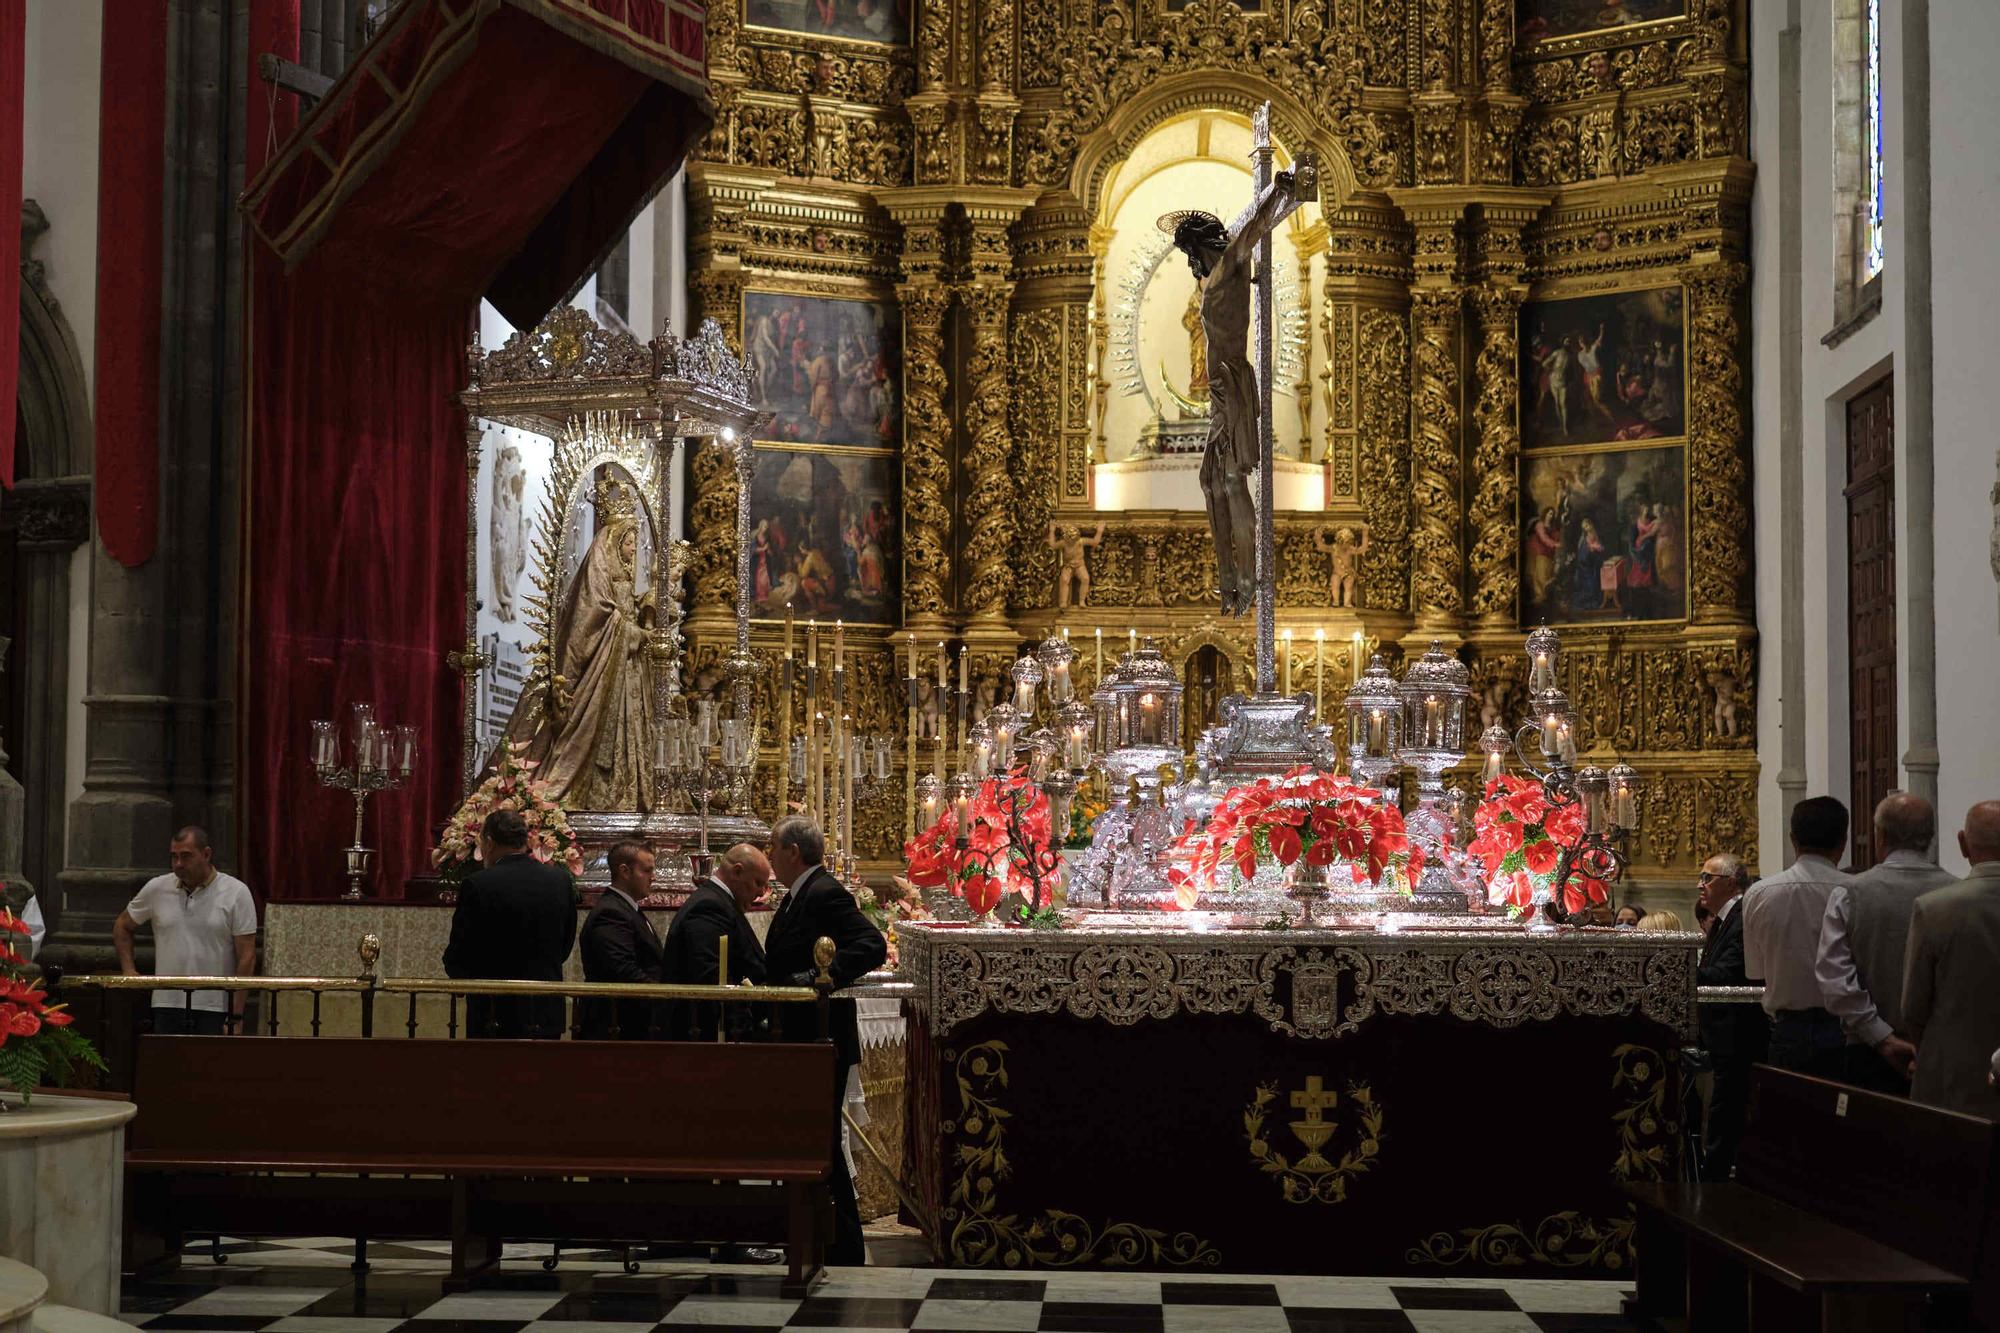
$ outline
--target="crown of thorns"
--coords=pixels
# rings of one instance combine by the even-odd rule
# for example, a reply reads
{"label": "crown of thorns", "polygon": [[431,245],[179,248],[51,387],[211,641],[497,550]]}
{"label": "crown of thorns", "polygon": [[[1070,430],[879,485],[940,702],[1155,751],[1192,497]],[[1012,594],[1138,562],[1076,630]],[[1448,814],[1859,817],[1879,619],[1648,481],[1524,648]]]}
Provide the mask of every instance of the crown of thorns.
{"label": "crown of thorns", "polygon": [[1197,220],[1217,228],[1225,228],[1219,216],[1205,210],[1195,209],[1182,209],[1172,211],[1160,216],[1156,224],[1161,231],[1170,235],[1176,235],[1183,224]]}

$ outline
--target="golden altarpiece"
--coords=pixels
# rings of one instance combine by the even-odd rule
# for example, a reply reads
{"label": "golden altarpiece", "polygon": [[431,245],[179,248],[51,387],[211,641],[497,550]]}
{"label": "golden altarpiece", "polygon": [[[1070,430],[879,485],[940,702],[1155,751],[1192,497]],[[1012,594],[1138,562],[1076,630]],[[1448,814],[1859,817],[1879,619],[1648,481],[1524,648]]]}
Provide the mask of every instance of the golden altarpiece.
{"label": "golden altarpiece", "polygon": [[[722,0],[706,20],[717,119],[688,170],[691,299],[760,370],[764,392],[796,396],[757,504],[753,648],[774,666],[791,582],[765,569],[783,526],[759,508],[788,486],[796,508],[828,477],[849,497],[806,546],[840,548],[854,595],[821,611],[846,620],[857,732],[903,734],[903,645],[963,644],[978,676],[998,677],[1023,646],[1065,626],[1086,650],[1090,636],[1152,635],[1188,674],[1190,698],[1251,688],[1252,622],[1216,614],[1214,550],[1198,509],[1105,505],[1104,470],[1134,452],[1119,392],[1134,358],[1118,346],[1134,289],[1119,202],[1138,195],[1128,165],[1170,157],[1160,135],[1242,133],[1267,99],[1281,153],[1315,151],[1322,199],[1279,249],[1294,273],[1281,314],[1298,367],[1280,394],[1293,460],[1315,477],[1315,504],[1277,515],[1279,634],[1300,682],[1347,684],[1355,639],[1396,656],[1441,640],[1469,660],[1484,720],[1514,717],[1524,696],[1521,630],[1543,620],[1563,627],[1566,687],[1592,743],[1649,774],[1631,872],[1637,883],[1688,882],[1701,857],[1721,847],[1754,856],[1756,763],[1744,323],[1749,189],[1746,46],[1740,0],[1613,7],[1616,27],[1554,0],[918,0],[913,9]],[[730,652],[737,591],[737,465],[714,446],[691,459],[691,651],[695,665]],[[855,830],[865,861],[889,863],[907,829],[901,780],[863,792]],[[1086,606],[1069,605],[1061,543],[1090,536]],[[780,672],[760,672],[769,717]]]}

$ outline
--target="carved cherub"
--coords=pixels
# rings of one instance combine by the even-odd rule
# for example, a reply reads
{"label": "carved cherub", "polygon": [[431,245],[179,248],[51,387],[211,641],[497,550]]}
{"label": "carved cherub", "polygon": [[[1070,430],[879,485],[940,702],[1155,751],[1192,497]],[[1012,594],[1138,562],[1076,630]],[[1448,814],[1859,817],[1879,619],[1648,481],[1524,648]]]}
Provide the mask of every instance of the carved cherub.
{"label": "carved cherub", "polygon": [[938,692],[927,687],[922,690],[920,702],[916,714],[916,732],[918,740],[928,742],[936,739],[939,733],[940,711]]}
{"label": "carved cherub", "polygon": [[1329,542],[1329,529],[1323,527],[1315,532],[1315,543],[1318,550],[1331,553],[1330,603],[1337,608],[1358,606],[1358,580],[1361,558],[1368,550],[1370,541],[1369,524],[1359,524],[1359,538],[1357,543],[1354,526],[1342,525],[1331,530],[1333,538]]}
{"label": "carved cherub", "polygon": [[1061,562],[1057,575],[1057,607],[1086,607],[1092,578],[1087,563],[1087,550],[1101,544],[1105,525],[1100,521],[1092,535],[1086,537],[1079,525],[1050,523],[1047,544],[1058,551]]}
{"label": "carved cherub", "polygon": [[1705,678],[1714,696],[1712,722],[1714,733],[1720,740],[1737,738],[1739,725],[1737,695],[1741,686],[1732,671],[1710,670]]}

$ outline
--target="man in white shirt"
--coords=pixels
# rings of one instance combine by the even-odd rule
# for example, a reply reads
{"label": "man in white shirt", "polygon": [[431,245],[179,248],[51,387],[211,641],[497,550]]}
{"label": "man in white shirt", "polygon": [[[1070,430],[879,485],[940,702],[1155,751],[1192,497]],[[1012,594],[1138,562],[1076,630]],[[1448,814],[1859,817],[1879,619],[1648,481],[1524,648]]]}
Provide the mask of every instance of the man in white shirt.
{"label": "man in white shirt", "polygon": [[[114,941],[123,974],[137,977],[133,940],[137,925],[152,922],[155,942],[155,974],[162,977],[254,975],[257,911],[247,886],[215,868],[207,834],[193,825],[178,832],[170,845],[171,872],[146,883],[114,924]],[[244,991],[157,989],[152,992],[154,1032],[164,1034],[221,1035],[229,1021],[240,1020]]]}
{"label": "man in white shirt", "polygon": [[1845,1039],[1839,1020],[1825,1009],[1816,970],[1822,928],[1832,891],[1850,882],[1835,866],[1847,843],[1848,814],[1837,798],[1821,796],[1800,801],[1791,814],[1791,839],[1797,857],[1791,866],[1749,889],[1742,908],[1746,975],[1765,986],[1763,1005],[1772,1020],[1768,1062],[1783,1068],[1839,1081],[1845,1075]]}
{"label": "man in white shirt", "polygon": [[1884,860],[1830,893],[1815,969],[1825,1007],[1841,1022],[1847,1041],[1845,1082],[1873,1090],[1907,1097],[1918,1050],[1901,1031],[1903,973],[1910,921],[1917,898],[1956,879],[1930,856],[1936,833],[1935,809],[1923,797],[1899,792],[1884,798],[1874,811],[1875,845],[1885,853]]}

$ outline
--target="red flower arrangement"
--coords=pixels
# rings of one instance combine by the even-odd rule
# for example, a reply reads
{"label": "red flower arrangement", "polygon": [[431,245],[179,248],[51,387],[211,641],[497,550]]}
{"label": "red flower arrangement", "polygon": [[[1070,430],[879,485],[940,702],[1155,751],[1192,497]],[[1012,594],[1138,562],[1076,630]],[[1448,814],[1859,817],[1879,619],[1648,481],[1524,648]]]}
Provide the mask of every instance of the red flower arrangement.
{"label": "red flower arrangement", "polygon": [[73,1018],[62,1004],[48,1005],[45,991],[23,979],[30,959],[12,949],[13,937],[30,935],[29,927],[4,907],[0,907],[0,1081],[15,1086],[26,1104],[46,1073],[58,1083],[66,1081],[78,1064],[102,1070],[105,1065],[89,1042],[68,1028]]}
{"label": "red flower arrangement", "polygon": [[[1585,817],[1581,804],[1551,807],[1539,780],[1502,775],[1489,784],[1474,817],[1475,836],[1466,850],[1481,859],[1488,873],[1490,903],[1505,906],[1512,916],[1530,916],[1553,897],[1553,879],[1565,845],[1574,845],[1583,835]],[[1608,897],[1608,884],[1579,867],[1571,869],[1563,901],[1566,912],[1578,912]]]}
{"label": "red flower arrangement", "polygon": [[1034,900],[1029,906],[1036,911],[1047,905],[1042,886],[1051,887],[1061,859],[1053,846],[1049,798],[1031,783],[1023,767],[1003,776],[988,777],[979,785],[971,801],[967,846],[959,848],[956,812],[950,803],[939,820],[904,845],[908,882],[919,889],[945,887],[965,901],[973,914],[982,916],[994,909],[1009,888],[1024,888]]}
{"label": "red flower arrangement", "polygon": [[1346,864],[1357,883],[1375,881],[1390,869],[1405,893],[1423,866],[1423,850],[1410,844],[1400,810],[1384,806],[1373,791],[1302,765],[1277,778],[1262,778],[1228,792],[1214,810],[1206,829],[1177,838],[1174,849],[1188,864],[1168,869],[1180,907],[1191,910],[1200,892],[1221,882],[1232,888],[1254,878],[1259,862],[1268,856],[1287,868],[1301,861],[1314,867]]}

